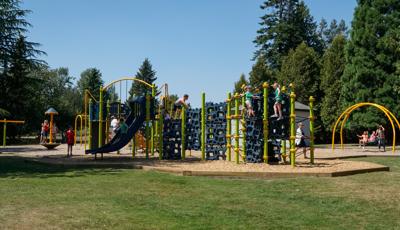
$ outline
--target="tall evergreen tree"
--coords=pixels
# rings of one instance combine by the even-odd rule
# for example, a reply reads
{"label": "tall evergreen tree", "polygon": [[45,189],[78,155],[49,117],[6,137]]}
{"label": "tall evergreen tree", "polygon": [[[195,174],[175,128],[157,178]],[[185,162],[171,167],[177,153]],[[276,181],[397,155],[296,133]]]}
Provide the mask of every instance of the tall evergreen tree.
{"label": "tall evergreen tree", "polygon": [[272,72],[266,64],[265,59],[263,56],[259,56],[261,57],[258,57],[256,63],[254,64],[250,73],[249,81],[250,85],[254,88],[260,87],[264,82],[269,82],[269,83],[276,80]]}
{"label": "tall evergreen tree", "polygon": [[308,105],[310,95],[320,99],[319,83],[321,81],[319,80],[320,68],[318,54],[312,49],[314,48],[309,47],[303,42],[294,50],[289,51],[288,56],[283,59],[281,71],[278,74],[278,82],[288,86],[290,83],[294,83],[295,86],[296,100]]}
{"label": "tall evergreen tree", "polygon": [[340,102],[339,98],[341,98],[341,90],[342,86],[341,77],[343,74],[345,63],[345,55],[344,51],[346,42],[344,35],[337,35],[333,40],[332,44],[326,51],[324,55],[322,60],[321,77],[321,83],[320,88],[324,95],[322,99],[321,110],[321,118],[326,131],[330,131],[332,129],[332,125],[340,114],[342,110],[341,102]]}
{"label": "tall evergreen tree", "polygon": [[84,95],[85,90],[88,89],[94,97],[98,100],[99,98],[100,90],[99,92],[100,88],[104,83],[102,79],[102,75],[99,69],[95,68],[89,68],[82,72],[79,80],[77,84],[79,90],[82,95]]}
{"label": "tall evergreen tree", "polygon": [[[351,37],[346,49],[346,64],[342,80],[343,84],[342,93],[343,103],[348,106],[358,102],[374,102],[383,105],[396,114],[400,113],[399,94],[395,89],[400,85],[400,81],[399,77],[395,72],[398,71],[400,59],[400,1],[386,0],[358,0],[358,5],[355,10],[354,17],[352,24]],[[376,128],[377,123],[385,122],[383,117],[374,109],[368,108],[362,113],[355,113],[352,117],[354,128],[361,127]]]}
{"label": "tall evergreen tree", "polygon": [[242,73],[239,78],[239,80],[234,83],[234,88],[233,93],[236,94],[234,93],[239,93],[239,94],[243,92],[243,87],[244,85],[248,85],[249,83],[247,79],[246,78],[245,74]]}
{"label": "tall evergreen tree", "polygon": [[[3,95],[0,99],[0,106],[10,112],[11,118],[18,119],[24,119],[28,120],[35,109],[36,100],[40,92],[40,83],[37,78],[32,78],[30,72],[34,69],[34,65],[31,59],[32,55],[27,47],[24,36],[20,36],[16,42],[9,58],[9,67],[3,79],[3,87],[1,91]],[[31,123],[27,123],[28,127]]]}
{"label": "tall evergreen tree", "polygon": [[[153,70],[152,65],[148,58],[146,58],[143,62],[136,75],[136,79],[137,78],[146,82],[153,85],[157,78],[155,75],[156,75],[156,71]],[[138,95],[151,94],[151,89],[147,86],[139,82],[133,82],[131,88],[129,92],[130,96]]]}
{"label": "tall evergreen tree", "polygon": [[327,23],[325,19],[322,19],[319,25],[319,29],[318,33],[320,37],[320,38],[323,42],[324,46],[324,48],[328,48],[332,43],[334,38],[339,35],[343,35],[346,39],[348,35],[348,29],[344,20],[341,20],[338,24],[337,20],[333,19],[328,27]]}
{"label": "tall evergreen tree", "polygon": [[270,65],[273,70],[278,70],[281,64],[282,58],[287,55],[290,49],[295,49],[300,43],[304,42],[309,46],[314,48],[317,52],[322,53],[323,47],[316,30],[317,26],[309,12],[308,8],[303,1],[295,0],[267,0],[261,5],[261,9],[265,10],[266,14],[261,17],[260,28],[257,32],[258,35],[254,41],[258,49],[255,53],[255,58],[261,56],[265,56],[267,64]]}
{"label": "tall evergreen tree", "polygon": [[[12,115],[19,115],[14,113],[17,107],[22,105],[24,103],[28,103],[28,101],[23,102],[23,97],[33,98],[28,96],[33,91],[30,90],[35,82],[30,81],[28,74],[32,68],[46,63],[37,59],[37,57],[45,53],[35,48],[40,44],[27,41],[23,35],[28,31],[27,29],[30,25],[25,18],[30,11],[21,9],[19,0],[4,0],[0,2],[0,89],[0,107],[10,111]],[[8,97],[10,93],[14,93],[17,91],[22,91],[25,93],[19,98],[15,97],[11,99]],[[25,110],[17,110],[19,113]],[[14,108],[7,108],[11,106]]]}

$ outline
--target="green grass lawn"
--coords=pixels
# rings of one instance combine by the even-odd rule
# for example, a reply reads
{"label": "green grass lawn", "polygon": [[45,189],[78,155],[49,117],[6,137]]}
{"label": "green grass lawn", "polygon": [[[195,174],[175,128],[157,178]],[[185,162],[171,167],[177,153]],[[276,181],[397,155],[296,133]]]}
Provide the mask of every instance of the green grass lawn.
{"label": "green grass lawn", "polygon": [[124,169],[72,169],[39,165],[25,162],[19,158],[0,156],[0,228],[25,229],[155,229],[400,229],[400,158],[376,158],[356,159],[380,163],[390,166],[392,171],[337,178],[306,178],[263,180],[241,180],[175,176],[167,174]]}

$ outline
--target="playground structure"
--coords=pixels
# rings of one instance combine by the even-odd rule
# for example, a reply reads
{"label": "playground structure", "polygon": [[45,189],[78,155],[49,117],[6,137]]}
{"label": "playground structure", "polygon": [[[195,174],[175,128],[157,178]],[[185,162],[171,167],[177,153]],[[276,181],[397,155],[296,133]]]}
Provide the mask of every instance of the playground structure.
{"label": "playground structure", "polygon": [[49,143],[42,143],[41,145],[47,148],[48,149],[53,149],[60,145],[60,143],[54,143],[53,140],[53,129],[54,123],[53,118],[54,120],[54,115],[58,115],[58,113],[55,109],[51,107],[45,113],[45,115],[50,115],[50,120],[49,137]]}
{"label": "playground structure", "polygon": [[[81,123],[81,144],[82,142],[82,120],[84,121],[85,149],[87,154],[94,154],[96,159],[99,154],[117,151],[131,142],[132,148],[132,157],[135,157],[137,142],[136,133],[144,127],[145,153],[146,158],[158,151],[159,159],[185,159],[187,150],[201,150],[201,160],[216,160],[220,158],[231,161],[233,152],[235,156],[235,162],[261,162],[268,163],[282,160],[286,163],[286,141],[289,141],[290,163],[294,168],[296,159],[296,148],[295,144],[296,132],[295,96],[293,83],[289,87],[290,91],[287,95],[283,87],[285,113],[283,118],[280,122],[275,118],[269,118],[274,103],[273,94],[268,92],[269,86],[266,82],[261,86],[262,90],[257,99],[252,100],[256,111],[256,117],[248,117],[245,112],[245,101],[243,95],[239,94],[233,95],[229,94],[226,102],[216,103],[205,102],[205,93],[201,94],[202,102],[201,108],[187,109],[183,107],[179,119],[168,119],[172,112],[168,103],[168,88],[166,84],[161,87],[166,91],[162,97],[157,109],[154,102],[156,97],[156,86],[135,78],[122,78],[100,87],[99,101],[87,89],[85,95],[85,103],[84,113],[76,116],[75,128],[79,118]],[[145,95],[140,95],[133,101],[126,98],[130,111],[126,119],[128,127],[128,135],[116,134],[112,140],[108,139],[111,110],[110,101],[105,102],[104,96],[109,88],[115,88],[115,83],[120,83],[121,92],[121,81],[132,81],[145,85],[148,89]],[[313,103],[315,99],[310,96],[310,163],[314,163],[314,126]],[[232,121],[234,121],[235,129],[232,134]],[[121,111],[121,100],[117,111]]]}
{"label": "playground structure", "polygon": [[396,136],[396,131],[395,126],[393,122],[393,119],[395,122],[400,131],[400,124],[399,122],[392,112],[391,112],[385,107],[381,105],[375,103],[365,102],[361,102],[363,103],[358,103],[347,108],[339,117],[336,121],[333,127],[332,134],[332,150],[336,149],[335,148],[335,137],[336,129],[339,123],[341,122],[340,131],[340,139],[341,149],[343,149],[343,130],[344,126],[350,115],[353,111],[361,107],[370,106],[374,107],[378,109],[383,112],[390,122],[391,124],[393,137],[392,146],[392,151],[395,152]]}
{"label": "playground structure", "polygon": [[25,122],[26,121],[18,120],[12,120],[2,119],[4,120],[0,120],[0,123],[3,123],[3,142],[2,144],[3,148],[6,147],[6,139],[7,125],[8,123],[17,124],[24,124]]}

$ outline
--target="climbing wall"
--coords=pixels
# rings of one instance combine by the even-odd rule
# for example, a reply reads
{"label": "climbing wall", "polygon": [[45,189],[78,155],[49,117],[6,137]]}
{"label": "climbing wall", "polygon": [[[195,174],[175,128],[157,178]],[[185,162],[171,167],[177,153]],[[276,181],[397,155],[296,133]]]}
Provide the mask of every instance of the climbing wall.
{"label": "climbing wall", "polygon": [[165,120],[164,119],[163,140],[163,154],[162,158],[170,160],[181,159],[181,120],[179,119],[175,120],[169,119]]}
{"label": "climbing wall", "polygon": [[226,117],[227,108],[226,103],[213,103],[209,102],[205,104],[206,110],[206,160],[217,160],[221,158],[225,159],[226,155],[225,156],[226,148],[226,130],[227,126]]}
{"label": "climbing wall", "polygon": [[201,149],[201,109],[195,108],[197,109],[188,109],[186,113],[186,140],[185,138],[186,144],[186,149],[189,150],[195,150],[197,151]]}

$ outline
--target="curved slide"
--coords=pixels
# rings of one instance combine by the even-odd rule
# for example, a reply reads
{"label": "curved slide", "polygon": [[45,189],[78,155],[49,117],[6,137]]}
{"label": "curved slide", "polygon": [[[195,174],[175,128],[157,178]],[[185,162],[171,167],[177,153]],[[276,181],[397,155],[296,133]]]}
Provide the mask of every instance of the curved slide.
{"label": "curved slide", "polygon": [[[125,146],[131,141],[135,134],[142,126],[145,120],[145,101],[144,97],[139,97],[139,98],[131,102],[131,111],[127,118],[125,122],[128,127],[127,133],[122,135],[118,129],[118,131],[110,142],[99,148],[95,149],[86,150],[85,153],[88,154],[107,153],[117,151]],[[134,103],[139,104],[140,111],[136,112],[133,111]]]}

